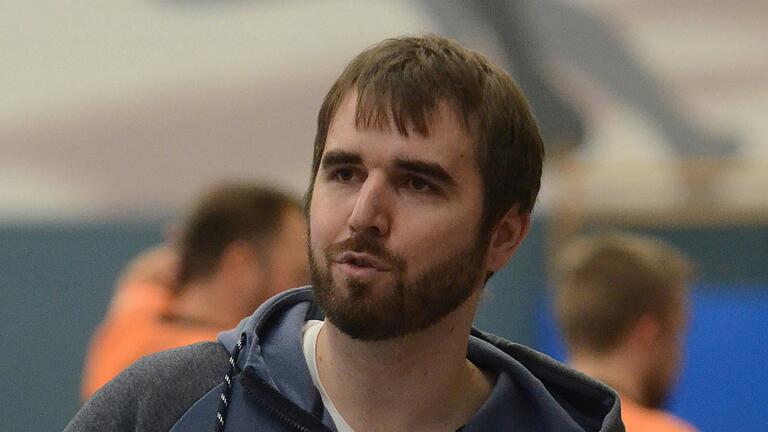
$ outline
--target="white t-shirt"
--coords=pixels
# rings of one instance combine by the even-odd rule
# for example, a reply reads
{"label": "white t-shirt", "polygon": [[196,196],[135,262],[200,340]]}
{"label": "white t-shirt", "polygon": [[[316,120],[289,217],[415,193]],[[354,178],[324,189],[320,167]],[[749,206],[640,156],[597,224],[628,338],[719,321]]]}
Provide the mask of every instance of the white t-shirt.
{"label": "white t-shirt", "polygon": [[355,432],[343,418],[334,405],[321,383],[317,367],[316,356],[316,352],[317,338],[324,322],[319,320],[308,320],[302,328],[302,343],[304,356],[314,384],[321,396],[324,405],[328,411],[337,428],[338,432]]}

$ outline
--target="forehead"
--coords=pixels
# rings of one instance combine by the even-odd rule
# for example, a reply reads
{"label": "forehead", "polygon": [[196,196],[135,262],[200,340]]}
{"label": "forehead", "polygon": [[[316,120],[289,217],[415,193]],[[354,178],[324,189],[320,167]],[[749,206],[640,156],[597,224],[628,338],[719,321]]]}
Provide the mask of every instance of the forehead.
{"label": "forehead", "polygon": [[342,100],[332,120],[327,137],[324,151],[341,150],[360,153],[365,164],[367,155],[369,159],[394,158],[404,158],[428,161],[441,164],[445,170],[475,171],[476,151],[474,139],[470,135],[458,113],[446,102],[439,102],[435,108],[427,117],[428,135],[422,135],[412,127],[408,127],[408,135],[401,134],[394,123],[391,113],[387,113],[387,121],[380,124],[365,125],[357,121],[357,93],[351,90]]}

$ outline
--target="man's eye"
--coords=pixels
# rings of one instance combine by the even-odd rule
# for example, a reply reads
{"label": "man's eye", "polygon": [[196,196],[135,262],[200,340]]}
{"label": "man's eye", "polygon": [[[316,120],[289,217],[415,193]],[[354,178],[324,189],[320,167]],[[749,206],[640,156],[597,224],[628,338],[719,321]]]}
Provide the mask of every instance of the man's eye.
{"label": "man's eye", "polygon": [[334,174],[334,178],[342,182],[351,182],[354,177],[354,172],[350,169],[338,169]]}
{"label": "man's eye", "polygon": [[417,177],[410,177],[407,181],[407,185],[410,189],[421,192],[425,192],[431,190],[431,185],[426,181],[421,178]]}

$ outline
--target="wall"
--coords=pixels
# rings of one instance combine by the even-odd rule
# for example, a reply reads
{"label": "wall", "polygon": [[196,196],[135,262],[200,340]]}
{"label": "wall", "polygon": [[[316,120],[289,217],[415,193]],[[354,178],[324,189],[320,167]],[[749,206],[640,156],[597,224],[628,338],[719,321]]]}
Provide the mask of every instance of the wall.
{"label": "wall", "polygon": [[[768,258],[768,227],[737,227],[651,229],[639,231],[662,237],[672,242],[695,260],[698,266],[698,281],[691,291],[691,314],[685,348],[683,371],[677,386],[668,402],[668,409],[690,422],[701,431],[746,431],[761,430],[768,426],[768,413],[764,408],[768,400],[768,377],[762,371],[764,361],[768,356],[768,281],[768,268],[764,264]],[[551,316],[551,306],[546,292],[539,292],[537,311],[535,315],[535,346],[540,350],[560,360],[565,359],[562,343]]]}
{"label": "wall", "polygon": [[61,430],[79,407],[79,383],[84,351],[92,330],[99,321],[109,300],[114,279],[123,265],[137,252],[161,240],[161,222],[130,222],[124,223],[41,226],[0,226],[0,346],[3,352],[0,367],[0,416],[4,419],[2,430],[15,431]]}

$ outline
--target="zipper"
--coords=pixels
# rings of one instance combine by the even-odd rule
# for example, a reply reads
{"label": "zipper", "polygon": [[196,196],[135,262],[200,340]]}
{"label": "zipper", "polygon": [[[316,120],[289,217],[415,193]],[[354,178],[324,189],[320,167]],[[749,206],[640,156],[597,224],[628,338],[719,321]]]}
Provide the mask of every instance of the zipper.
{"label": "zipper", "polygon": [[246,393],[253,398],[263,407],[284,423],[293,429],[302,432],[333,432],[311,414],[305,411],[287,399],[274,388],[270,385],[262,381],[249,367],[240,374],[243,388]]}
{"label": "zipper", "polygon": [[255,395],[251,395],[259,402],[261,406],[265,408],[271,413],[278,418],[288,425],[293,429],[303,432],[313,432],[312,430],[298,423],[282,413],[272,406],[264,401],[261,397]]}

